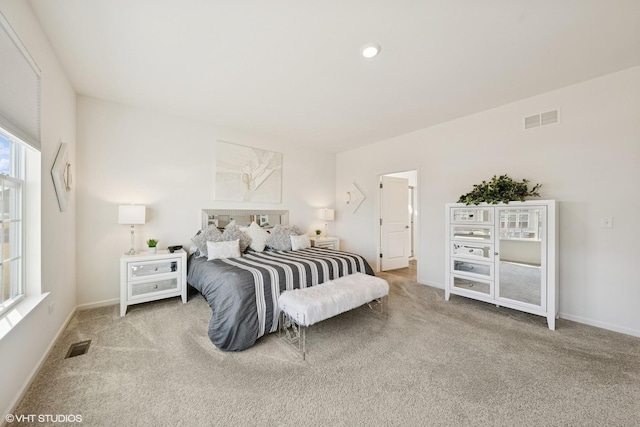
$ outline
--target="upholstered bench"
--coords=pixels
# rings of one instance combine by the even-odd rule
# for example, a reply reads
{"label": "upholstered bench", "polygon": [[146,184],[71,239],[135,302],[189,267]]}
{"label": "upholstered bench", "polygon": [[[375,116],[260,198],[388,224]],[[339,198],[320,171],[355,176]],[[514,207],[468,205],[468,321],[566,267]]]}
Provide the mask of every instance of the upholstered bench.
{"label": "upholstered bench", "polygon": [[280,336],[284,334],[286,339],[300,351],[304,361],[306,353],[306,328],[316,323],[366,304],[371,308],[385,315],[389,288],[387,281],[381,278],[361,273],[355,273],[311,287],[286,291],[281,294],[278,302],[281,313],[280,322]]}

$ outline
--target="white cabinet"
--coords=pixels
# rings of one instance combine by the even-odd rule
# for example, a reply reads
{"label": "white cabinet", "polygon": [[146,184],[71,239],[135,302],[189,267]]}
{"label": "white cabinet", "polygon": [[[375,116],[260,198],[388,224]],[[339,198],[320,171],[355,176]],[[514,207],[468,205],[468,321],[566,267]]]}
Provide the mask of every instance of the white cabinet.
{"label": "white cabinet", "polygon": [[315,236],[310,237],[311,245],[314,247],[326,248],[329,249],[340,250],[340,239],[337,237],[323,236],[325,237]]}
{"label": "white cabinet", "polygon": [[175,296],[181,296],[183,303],[187,303],[186,280],[186,253],[183,249],[172,253],[165,250],[152,254],[143,253],[123,256],[120,261],[121,279],[121,290],[120,315],[124,316],[129,305],[137,304]]}
{"label": "white cabinet", "polygon": [[549,329],[555,330],[555,319],[558,313],[557,226],[556,221],[558,213],[555,201],[528,201],[494,205],[482,205],[446,204],[446,237],[445,300],[449,300],[451,293],[546,317]]}

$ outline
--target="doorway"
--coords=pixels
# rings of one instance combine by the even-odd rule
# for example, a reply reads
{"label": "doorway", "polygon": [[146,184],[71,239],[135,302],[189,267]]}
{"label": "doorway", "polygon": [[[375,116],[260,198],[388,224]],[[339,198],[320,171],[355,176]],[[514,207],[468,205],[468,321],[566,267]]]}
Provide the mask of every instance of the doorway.
{"label": "doorway", "polygon": [[402,172],[380,175],[379,212],[380,218],[378,232],[378,249],[379,253],[378,266],[378,271],[388,271],[412,267],[411,270],[416,271],[418,252],[417,238],[418,234],[418,212],[417,208],[418,182],[418,170],[411,170]]}

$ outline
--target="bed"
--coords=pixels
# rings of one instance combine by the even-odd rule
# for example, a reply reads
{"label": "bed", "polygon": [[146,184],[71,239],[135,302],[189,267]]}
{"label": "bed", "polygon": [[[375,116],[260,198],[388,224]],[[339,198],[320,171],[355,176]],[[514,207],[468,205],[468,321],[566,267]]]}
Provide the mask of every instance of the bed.
{"label": "bed", "polygon": [[[278,326],[278,297],[282,291],[311,286],[333,279],[358,272],[374,275],[373,270],[363,257],[355,254],[323,248],[312,247],[296,250],[270,250],[244,253],[239,257],[208,260],[193,253],[188,259],[187,283],[203,295],[212,310],[208,333],[210,339],[215,346],[224,351],[240,351],[253,346],[257,339],[268,333],[276,331]],[[286,224],[288,217],[287,211],[266,211],[262,212],[203,210],[203,229],[213,224],[217,226],[236,220],[243,224],[248,220],[270,225]]]}

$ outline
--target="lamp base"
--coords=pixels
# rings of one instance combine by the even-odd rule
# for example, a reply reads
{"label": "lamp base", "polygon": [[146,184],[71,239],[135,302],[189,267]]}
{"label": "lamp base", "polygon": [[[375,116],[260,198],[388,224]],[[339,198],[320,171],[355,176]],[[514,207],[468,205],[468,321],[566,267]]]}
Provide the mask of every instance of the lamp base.
{"label": "lamp base", "polygon": [[134,248],[134,226],[132,223],[130,230],[131,249],[127,252],[125,252],[125,255],[135,255],[136,253],[135,249]]}

